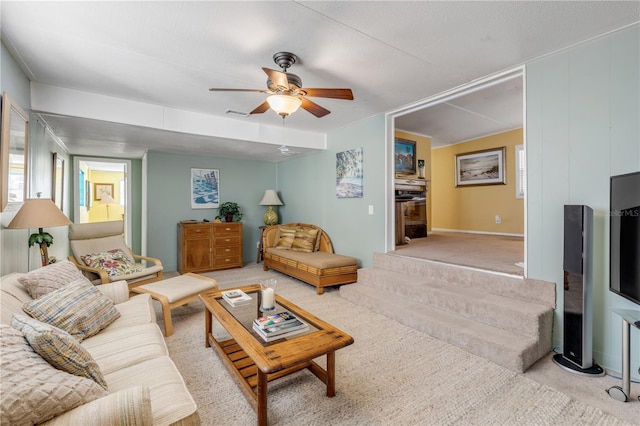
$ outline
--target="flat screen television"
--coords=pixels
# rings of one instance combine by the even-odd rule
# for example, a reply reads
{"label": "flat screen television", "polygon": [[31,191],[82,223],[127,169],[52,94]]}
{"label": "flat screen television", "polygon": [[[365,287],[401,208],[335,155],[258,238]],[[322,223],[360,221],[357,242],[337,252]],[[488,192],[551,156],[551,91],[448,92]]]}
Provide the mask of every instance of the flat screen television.
{"label": "flat screen television", "polygon": [[409,140],[399,138],[395,138],[394,154],[395,166],[395,175],[409,175],[416,174],[416,142]]}
{"label": "flat screen television", "polygon": [[610,290],[615,293],[635,303],[640,305],[640,172],[610,177]]}

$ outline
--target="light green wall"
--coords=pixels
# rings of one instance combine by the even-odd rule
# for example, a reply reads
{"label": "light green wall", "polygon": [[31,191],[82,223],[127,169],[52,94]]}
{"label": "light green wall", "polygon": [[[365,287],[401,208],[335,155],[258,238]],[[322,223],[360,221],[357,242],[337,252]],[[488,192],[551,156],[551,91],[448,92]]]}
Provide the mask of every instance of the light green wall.
{"label": "light green wall", "polygon": [[[282,222],[296,222],[311,223],[321,226],[331,238],[336,252],[357,258],[359,266],[371,266],[374,252],[384,251],[385,221],[385,124],[383,114],[340,129],[327,134],[328,150],[300,158],[295,158],[278,163],[278,186],[285,206],[280,208]],[[336,153],[361,147],[363,148],[363,198],[338,199],[336,195]],[[368,215],[368,205],[373,205],[374,215]]]}
{"label": "light green wall", "polygon": [[[527,264],[529,277],[555,282],[557,295],[554,335],[554,344],[562,345],[563,279],[563,204],[586,204],[594,210],[594,333],[594,357],[597,363],[617,371],[621,369],[621,319],[611,311],[615,308],[638,309],[637,305],[609,292],[609,215],[609,176],[640,170],[640,26],[636,26],[542,59],[528,65],[526,71],[527,117],[526,147],[527,153]],[[632,370],[637,369],[640,362],[640,333],[632,333]]]}
{"label": "light green wall", "polygon": [[220,202],[232,201],[238,203],[243,214],[243,262],[255,262],[259,237],[258,227],[264,225],[263,218],[265,207],[258,205],[266,189],[276,189],[276,163],[261,161],[246,161],[212,157],[179,155],[150,152],[148,156],[148,256],[160,258],[166,271],[177,271],[177,223],[181,220],[191,219],[200,220],[207,219],[213,221],[218,214],[218,209],[192,209],[190,199],[190,176],[191,168],[205,168],[218,169],[220,173]]}

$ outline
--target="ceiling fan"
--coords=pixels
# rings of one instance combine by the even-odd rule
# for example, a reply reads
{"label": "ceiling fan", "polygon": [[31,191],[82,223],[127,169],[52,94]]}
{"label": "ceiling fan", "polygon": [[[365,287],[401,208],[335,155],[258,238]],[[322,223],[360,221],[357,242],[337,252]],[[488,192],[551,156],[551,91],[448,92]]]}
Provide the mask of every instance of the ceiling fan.
{"label": "ceiling fan", "polygon": [[261,68],[268,75],[267,84],[268,90],[252,89],[211,88],[210,91],[224,91],[257,92],[271,95],[261,104],[248,114],[262,114],[270,108],[284,118],[294,112],[301,107],[320,119],[331,112],[330,111],[306,98],[315,97],[349,100],[354,100],[351,89],[345,88],[303,88],[300,77],[291,73],[287,73],[287,69],[293,65],[297,59],[295,54],[288,52],[278,52],[273,55],[274,61],[283,71]]}

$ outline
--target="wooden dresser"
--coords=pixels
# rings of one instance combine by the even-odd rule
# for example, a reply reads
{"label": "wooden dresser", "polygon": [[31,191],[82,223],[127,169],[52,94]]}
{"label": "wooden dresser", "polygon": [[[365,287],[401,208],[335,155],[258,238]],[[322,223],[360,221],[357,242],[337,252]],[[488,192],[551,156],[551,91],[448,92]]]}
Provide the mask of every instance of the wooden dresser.
{"label": "wooden dresser", "polygon": [[194,223],[178,223],[177,227],[178,245],[178,273],[183,274],[190,272],[202,272],[239,267],[243,267],[242,254],[242,222],[221,223],[205,222],[198,222]]}

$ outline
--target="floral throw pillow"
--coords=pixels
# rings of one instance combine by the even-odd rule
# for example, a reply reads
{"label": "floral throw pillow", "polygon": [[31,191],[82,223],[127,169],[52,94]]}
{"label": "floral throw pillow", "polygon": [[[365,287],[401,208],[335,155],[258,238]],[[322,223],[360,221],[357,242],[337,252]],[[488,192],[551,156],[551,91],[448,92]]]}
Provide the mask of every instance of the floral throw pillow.
{"label": "floral throw pillow", "polygon": [[96,253],[80,256],[86,265],[91,267],[105,270],[109,276],[131,274],[143,270],[129,260],[128,256],[120,249],[116,249],[105,252]]}

